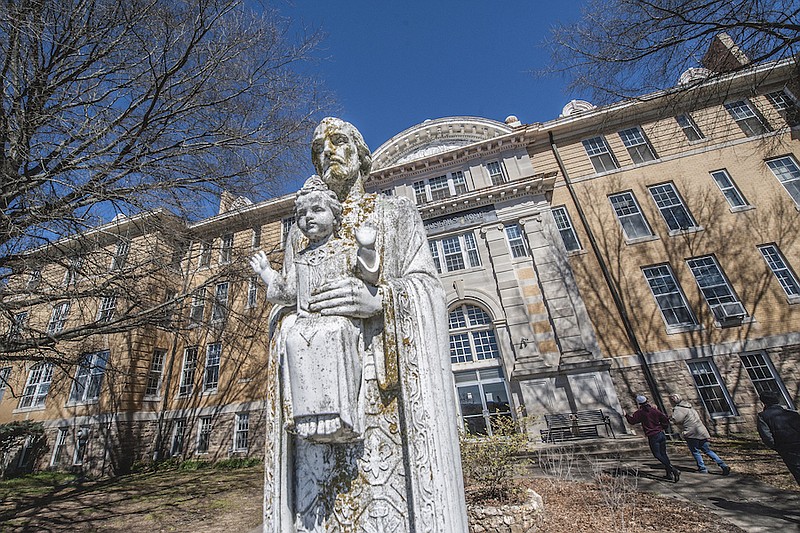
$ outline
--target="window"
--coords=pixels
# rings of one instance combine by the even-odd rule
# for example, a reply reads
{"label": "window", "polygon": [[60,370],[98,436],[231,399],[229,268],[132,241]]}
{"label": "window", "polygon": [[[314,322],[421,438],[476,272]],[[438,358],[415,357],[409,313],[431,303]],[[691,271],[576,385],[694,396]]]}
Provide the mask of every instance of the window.
{"label": "window", "polygon": [[726,103],[724,106],[745,134],[749,137],[763,134],[772,131],[760,115],[754,108],[750,102],[746,100],[741,100],[736,102]]}
{"label": "window", "polygon": [[83,256],[75,256],[69,261],[63,282],[64,285],[67,286],[77,283],[79,281],[84,259]]}
{"label": "window", "polygon": [[8,382],[11,372],[11,367],[2,367],[0,370],[0,401],[3,397],[5,392],[9,384]]}
{"label": "window", "polygon": [[511,225],[506,225],[504,229],[511,253],[512,257],[515,258],[524,257],[528,255],[527,250],[520,226],[516,223]]}
{"label": "window", "polygon": [[37,288],[41,281],[41,269],[34,269],[30,271],[30,273],[26,285],[26,290],[33,290]]}
{"label": "window", "polygon": [[427,203],[428,199],[427,194],[425,183],[424,181],[419,181],[413,183],[412,187],[414,191],[416,204],[421,205]]}
{"label": "window", "polygon": [[663,317],[668,327],[683,327],[696,325],[696,320],[687,303],[682,291],[677,282],[669,265],[665,264],[642,268],[643,272]]}
{"label": "window", "polygon": [[447,272],[450,272],[480,266],[480,262],[477,250],[476,240],[473,233],[467,233],[465,234],[443,238],[444,239],[429,242],[437,269],[441,273],[441,266],[440,258],[444,258],[444,265]]}
{"label": "window", "polygon": [[222,235],[221,240],[219,260],[219,264],[227,264],[231,262],[234,238],[234,236],[231,232],[231,234]]}
{"label": "window", "polygon": [[796,100],[788,93],[784,89],[766,94],[767,98],[773,106],[791,127],[797,125],[800,118],[800,109],[798,109]]}
{"label": "window", "polygon": [[775,244],[757,246],[770,269],[778,280],[786,295],[791,298],[800,298],[800,285],[796,276],[788,265],[785,259],[778,248]]}
{"label": "window", "polygon": [[722,169],[722,170],[711,172],[711,176],[725,197],[731,208],[743,207],[748,204],[743,197],[743,196],[733,181],[726,170]]}
{"label": "window", "polygon": [[649,161],[655,160],[656,156],[650,144],[639,127],[634,127],[619,132],[620,137],[628,151],[631,158],[635,165]]}
{"label": "window", "polygon": [[17,339],[21,338],[23,332],[26,327],[29,314],[29,311],[22,311],[15,314],[12,319],[9,325],[8,338],[11,339]]}
{"label": "window", "polygon": [[392,197],[395,195],[395,192],[393,188],[389,188],[381,190],[381,193],[383,196]]}
{"label": "window", "polygon": [[49,391],[53,370],[52,364],[43,362],[35,364],[31,369],[20,401],[19,408],[25,408],[43,406],[47,395]]}
{"label": "window", "polygon": [[116,307],[117,296],[105,296],[100,299],[98,312],[97,321],[102,322],[112,321]]}
{"label": "window", "polygon": [[69,403],[80,403],[97,400],[99,398],[101,386],[109,355],[109,351],[106,350],[97,352],[84,354],[80,360],[69,398]]}
{"label": "window", "polygon": [[53,453],[51,457],[50,466],[53,467],[58,466],[60,463],[64,448],[66,447],[66,442],[69,432],[69,427],[60,427],[58,431],[54,445],[53,449]]}
{"label": "window", "polygon": [[241,452],[243,451],[247,451],[248,447],[249,427],[249,413],[236,413],[234,423],[233,450]]}
{"label": "window", "polygon": [[162,349],[155,349],[153,353],[149,370],[147,383],[144,396],[153,398],[159,396],[161,387],[164,363],[166,354],[166,350]]}
{"label": "window", "polygon": [[209,449],[212,430],[212,417],[200,417],[199,422],[198,437],[196,449],[198,453],[207,453]]}
{"label": "window", "polygon": [[206,288],[199,288],[194,291],[190,308],[190,317],[189,315],[190,322],[197,324],[202,322],[204,318],[206,293]]}
{"label": "window", "polygon": [[589,139],[583,140],[582,143],[593,165],[595,172],[599,173],[617,169],[619,166],[613,154],[609,148],[604,137],[599,136]]}
{"label": "window", "polygon": [[285,248],[288,242],[288,237],[291,229],[295,222],[296,216],[290,216],[282,219],[281,226],[282,231],[281,235],[282,239],[282,244]]}
{"label": "window", "polygon": [[215,292],[215,296],[212,308],[212,321],[216,321],[225,320],[227,313],[228,291],[229,286],[229,282],[223,282],[216,285]]}
{"label": "window", "polygon": [[261,226],[257,226],[252,229],[251,248],[254,250],[258,249],[261,246],[262,230]]}
{"label": "window", "polygon": [[500,354],[492,321],[488,313],[479,307],[473,305],[466,304],[460,305],[449,312],[449,336],[451,363],[460,363],[473,361],[473,359],[482,360],[498,358]]}
{"label": "window", "polygon": [[186,420],[182,418],[178,418],[173,421],[173,432],[171,448],[170,452],[171,456],[177,456],[181,454],[183,450],[184,439],[186,427]]}
{"label": "window", "polygon": [[690,229],[696,227],[696,223],[692,217],[678,193],[673,183],[666,183],[649,187],[650,193],[667,224],[670,231],[673,232]]}
{"label": "window", "polygon": [[47,332],[53,334],[62,331],[65,325],[70,308],[70,302],[62,302],[54,306],[51,317],[47,327]]}
{"label": "window", "polygon": [[122,239],[117,242],[116,250],[112,259],[112,263],[110,268],[112,271],[117,270],[122,270],[125,266],[129,252],[130,248],[130,241]]}
{"label": "window", "polygon": [[626,239],[631,240],[639,238],[652,236],[652,233],[638,205],[632,192],[622,192],[608,197],[625,234]]}
{"label": "window", "polygon": [[417,181],[412,184],[416,203],[420,205],[430,202],[448,198],[467,191],[466,179],[462,170],[454,172],[426,180]]}
{"label": "window", "polygon": [[192,346],[185,349],[179,389],[179,396],[186,396],[191,394],[193,390],[195,372],[197,363],[198,349],[196,346]]}
{"label": "window", "polygon": [[746,317],[747,313],[722,272],[714,256],[706,256],[687,260],[687,263],[695,278],[699,288],[714,315],[719,322],[724,322],[736,319],[740,320]]}
{"label": "window", "polygon": [[434,201],[450,197],[451,195],[447,177],[447,175],[443,175],[429,180],[428,184],[430,192],[430,199]]}
{"label": "window", "polygon": [[438,273],[442,273],[441,262],[439,256],[439,247],[436,241],[428,241],[429,246],[436,269]]}
{"label": "window", "polygon": [[767,355],[762,352],[754,352],[756,353],[742,354],[740,356],[741,362],[753,384],[756,391],[759,395],[763,392],[770,391],[777,393],[779,397],[783,399],[783,406],[793,409],[793,405],[778,377],[772,364]]}
{"label": "window", "polygon": [[768,161],[767,164],[777,179],[781,182],[796,204],[800,205],[800,170],[794,157],[790,156],[786,156]]}
{"label": "window", "polygon": [[453,372],[456,385],[462,421],[466,432],[472,435],[491,435],[500,418],[510,419],[512,417],[507,386],[500,367],[474,371]]}
{"label": "window", "polygon": [[505,171],[502,164],[498,161],[486,163],[486,167],[491,181],[493,185],[498,185],[504,183],[508,181]]}
{"label": "window", "polygon": [[565,207],[564,206],[553,208],[552,212],[556,225],[566,249],[569,252],[580,250],[581,246],[577,236],[572,225],[571,220]]}
{"label": "window", "polygon": [[206,348],[206,358],[203,383],[203,392],[212,392],[217,390],[219,379],[219,375],[221,352],[221,343],[211,343]]}
{"label": "window", "polygon": [[258,303],[258,286],[259,280],[258,276],[251,276],[248,283],[247,302],[247,307],[250,308],[256,307]]}
{"label": "window", "polygon": [[455,194],[461,194],[467,192],[467,185],[464,173],[463,171],[457,171],[450,174],[453,188],[454,188]]}
{"label": "window", "polygon": [[702,360],[698,361],[689,362],[688,366],[699,394],[704,405],[710,416],[715,418],[719,417],[734,416],[735,412],[734,408],[727,392],[722,384],[715,365],[711,360]]}
{"label": "window", "polygon": [[201,242],[201,245],[199,261],[199,267],[204,268],[209,266],[211,261],[211,256],[212,248],[210,242]]}
{"label": "window", "polygon": [[689,114],[684,114],[676,117],[676,121],[690,142],[700,140],[704,138],[704,136],[699,128]]}
{"label": "window", "polygon": [[78,466],[82,465],[84,461],[91,431],[90,427],[86,426],[81,426],[79,430],[76,432],[75,447],[73,457],[73,465]]}

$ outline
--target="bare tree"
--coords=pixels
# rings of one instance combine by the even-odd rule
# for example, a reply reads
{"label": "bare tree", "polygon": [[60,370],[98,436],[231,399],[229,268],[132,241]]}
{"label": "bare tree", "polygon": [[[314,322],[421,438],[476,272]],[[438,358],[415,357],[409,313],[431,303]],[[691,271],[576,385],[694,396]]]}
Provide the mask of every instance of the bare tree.
{"label": "bare tree", "polygon": [[682,72],[702,64],[714,72],[728,72],[746,67],[748,60],[730,61],[711,60],[706,54],[713,37],[725,32],[753,64],[795,56],[800,49],[800,1],[790,0],[589,0],[578,23],[558,26],[553,29],[549,43],[553,49],[553,65],[550,71],[565,72],[571,77],[571,89],[589,92],[598,103],[634,97],[675,86]]}
{"label": "bare tree", "polygon": [[[305,151],[310,130],[329,101],[314,81],[297,73],[296,64],[308,60],[320,36],[292,36],[289,22],[266,8],[253,10],[241,0],[11,0],[0,5],[0,202],[3,212],[0,216],[0,318],[10,325],[8,335],[2,334],[0,352],[27,357],[32,347],[38,351],[94,334],[121,331],[143,321],[155,322],[183,299],[180,269],[187,243],[181,220],[208,213],[209,199],[225,191],[253,196],[281,186],[280,180]],[[104,297],[118,299],[113,317],[93,308],[81,313],[80,326],[60,329],[55,311],[49,320],[22,324],[26,310],[38,305],[72,301],[71,316],[76,317],[76,307],[90,301],[102,308]],[[59,264],[62,273],[37,276],[41,267]],[[99,232],[96,227],[115,215],[127,215]]]}

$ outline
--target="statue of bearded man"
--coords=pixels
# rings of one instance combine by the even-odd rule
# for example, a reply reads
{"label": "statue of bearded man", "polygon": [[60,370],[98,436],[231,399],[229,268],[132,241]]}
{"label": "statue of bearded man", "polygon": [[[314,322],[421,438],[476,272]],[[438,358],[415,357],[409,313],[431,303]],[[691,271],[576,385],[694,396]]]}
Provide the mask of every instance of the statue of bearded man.
{"label": "statue of bearded man", "polygon": [[[291,378],[286,360],[286,338],[298,314],[292,305],[276,306],[272,311],[268,375],[265,506],[264,533],[315,532],[403,532],[466,533],[467,523],[458,439],[457,418],[448,344],[448,329],[444,293],[436,271],[419,213],[409,199],[364,193],[364,182],[371,169],[371,153],[355,126],[336,118],[325,118],[315,130],[312,145],[312,160],[320,177],[342,204],[341,224],[336,237],[351,245],[342,249],[356,249],[356,232],[365,227],[374,235],[374,248],[381,268],[375,285],[354,274],[323,282],[307,299],[311,315],[348,317],[358,328],[357,352],[360,359],[360,375],[350,376],[356,380],[359,437],[326,442],[303,437],[294,429]],[[297,255],[309,246],[308,240],[295,226],[289,231],[282,274],[289,277]],[[341,357],[334,341],[318,357]]]}

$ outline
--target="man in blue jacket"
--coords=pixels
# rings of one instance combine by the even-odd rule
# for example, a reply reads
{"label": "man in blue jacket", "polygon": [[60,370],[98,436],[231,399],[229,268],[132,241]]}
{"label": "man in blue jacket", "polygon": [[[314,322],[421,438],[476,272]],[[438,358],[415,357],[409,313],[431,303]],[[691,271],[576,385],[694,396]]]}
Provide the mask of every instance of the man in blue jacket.
{"label": "man in blue jacket", "polygon": [[758,414],[758,430],[762,440],[768,447],[778,452],[778,453],[800,486],[800,412],[786,409],[780,405],[780,396],[775,391],[765,391],[761,393],[760,398],[764,406],[764,410]]}

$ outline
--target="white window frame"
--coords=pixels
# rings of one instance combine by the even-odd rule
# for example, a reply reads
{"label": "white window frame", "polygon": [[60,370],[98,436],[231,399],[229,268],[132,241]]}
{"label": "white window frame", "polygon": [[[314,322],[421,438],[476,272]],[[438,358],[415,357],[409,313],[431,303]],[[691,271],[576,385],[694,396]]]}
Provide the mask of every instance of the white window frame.
{"label": "white window frame", "polygon": [[206,353],[203,378],[203,393],[213,393],[217,391],[219,386],[220,373],[221,353],[222,347],[221,342],[210,343],[206,347]]}
{"label": "white window frame", "polygon": [[[697,320],[689,305],[684,293],[669,264],[665,263],[651,266],[642,267],[643,274],[666,325],[668,333],[692,329],[698,325]],[[684,314],[684,319],[679,318],[682,310]]]}
{"label": "white window frame", "polygon": [[70,258],[64,277],[63,282],[63,286],[75,285],[81,278],[81,273],[84,262],[84,258],[81,254]]}
{"label": "white window frame", "polygon": [[[477,243],[473,231],[461,234],[448,236],[429,241],[432,251],[435,246],[437,253],[433,253],[435,260],[439,259],[439,266],[446,272],[453,272],[481,266],[479,254],[477,248]],[[455,266],[455,259],[450,263],[448,263],[448,257],[453,258],[460,258],[461,267],[457,268],[450,268],[451,264]],[[458,249],[452,248],[451,253],[445,253],[445,243],[450,247],[455,243]]]}
{"label": "white window frame", "polygon": [[449,340],[451,364],[467,363],[486,360],[499,360],[501,355],[495,327],[490,313],[479,306],[469,303],[462,303],[450,309],[448,317]]}
{"label": "white window frame", "polygon": [[31,366],[25,386],[17,409],[30,409],[43,408],[47,396],[51,385],[53,372],[53,364],[46,362],[41,362]]}
{"label": "white window frame", "polygon": [[212,242],[208,241],[200,241],[200,251],[198,263],[198,268],[202,269],[210,267],[212,254]]}
{"label": "white window frame", "polygon": [[185,443],[185,436],[187,424],[185,418],[177,418],[173,420],[173,426],[172,437],[170,445],[170,456],[175,457],[182,455]]}
{"label": "white window frame", "polygon": [[119,239],[117,242],[116,248],[110,268],[111,271],[121,270],[125,268],[130,249],[130,241],[126,239]]}
{"label": "white window frame", "polygon": [[627,150],[634,164],[640,164],[655,160],[658,158],[651,144],[640,127],[637,126],[617,132]]}
{"label": "white window frame", "polygon": [[787,297],[791,303],[795,303],[800,302],[800,282],[793,270],[776,244],[772,243],[771,244],[759,245],[757,247],[772,273],[778,281]]}
{"label": "white window frame", "polygon": [[[458,413],[462,424],[466,432],[471,435],[493,435],[493,429],[492,424],[495,419],[502,418],[513,418],[513,412],[510,402],[509,388],[502,369],[500,366],[491,368],[472,370],[461,370],[453,372],[456,386],[456,393],[458,400]],[[472,392],[477,392],[480,398],[480,412],[465,414],[463,407],[467,399],[474,401],[472,397]],[[487,388],[495,386],[501,384],[504,391],[502,403],[495,400],[491,402],[487,401]],[[476,428],[482,428],[486,431],[472,431]]]}
{"label": "white window frame", "polygon": [[604,136],[598,136],[585,139],[582,142],[584,149],[592,164],[594,169],[597,174],[613,171],[619,168],[619,163],[611,150]]}
{"label": "white window frame", "polygon": [[49,465],[52,467],[56,467],[60,461],[61,456],[66,446],[66,443],[70,428],[68,427],[59,427],[54,444]]}
{"label": "white window frame", "polygon": [[528,249],[521,226],[516,223],[512,224],[508,224],[504,226],[504,231],[509,249],[512,258],[523,258],[529,256]]}
{"label": "white window frame", "polygon": [[787,91],[783,89],[782,89],[765,94],[766,97],[776,110],[780,112],[785,112],[796,107],[797,103],[794,97]]}
{"label": "white window frame", "polygon": [[5,391],[9,385],[9,380],[12,368],[13,367],[0,367],[0,402],[4,395]]}
{"label": "white window frame", "polygon": [[255,308],[258,304],[258,298],[259,280],[258,276],[250,276],[248,283],[248,288],[246,304],[246,308]]}
{"label": "white window frame", "polygon": [[716,259],[713,255],[709,255],[686,259],[687,264],[694,277],[700,291],[718,323],[722,324],[735,320],[741,321],[749,316],[747,312]]}
{"label": "white window frame", "polygon": [[77,368],[70,392],[68,401],[68,405],[91,403],[98,401],[101,391],[103,381],[110,355],[109,350],[102,350],[100,351],[83,354]]}
{"label": "white window frame", "polygon": [[[687,361],[687,365],[697,391],[706,410],[712,418],[724,418],[737,416],[737,410],[723,381],[713,360],[709,358],[691,361]],[[728,409],[713,411],[711,407],[713,406],[712,402],[725,403]],[[720,394],[715,394],[707,398],[706,391],[710,391],[718,387]]]}
{"label": "white window frame", "polygon": [[668,227],[670,235],[674,235],[682,232],[700,229],[674,184],[670,182],[649,186],[648,190],[661,215]]}
{"label": "white window frame", "polygon": [[189,346],[184,349],[183,362],[181,372],[181,377],[179,385],[178,394],[179,397],[185,397],[191,395],[194,389],[194,382],[198,359],[198,346]]}
{"label": "white window frame", "polygon": [[[468,188],[464,171],[459,170],[431,178],[414,182],[412,185],[416,205],[423,205],[427,203],[442,200],[453,197],[468,191]],[[438,192],[443,190],[443,194]]]}
{"label": "white window frame", "polygon": [[211,441],[211,437],[213,430],[213,418],[210,416],[199,416],[196,447],[196,453],[201,454],[205,454],[209,453]]}
{"label": "white window frame", "polygon": [[[793,403],[768,354],[763,351],[747,352],[740,354],[740,359],[742,366],[747,373],[755,390],[759,394],[765,390],[769,390],[778,393],[783,400],[783,405],[793,410]],[[768,385],[763,387],[762,383],[771,383],[775,386]]]}
{"label": "white window frame", "polygon": [[29,311],[19,311],[13,315],[12,319],[9,324],[8,337],[10,339],[17,339],[21,338],[23,329],[25,329],[28,321]]}
{"label": "white window frame", "polygon": [[294,225],[296,221],[296,217],[292,214],[291,216],[285,217],[281,220],[281,245],[285,248],[288,244],[289,234],[293,225]]}
{"label": "white window frame", "polygon": [[243,412],[241,413],[235,413],[233,433],[233,444],[232,448],[234,452],[247,452],[249,448],[249,428],[250,412]]}
{"label": "white window frame", "polygon": [[42,277],[42,273],[41,269],[32,269],[29,274],[28,279],[26,283],[26,290],[31,290],[36,289],[41,282]]}
{"label": "white window frame", "polygon": [[500,185],[509,181],[508,175],[504,165],[500,159],[496,161],[492,161],[485,163],[485,166],[491,185]]}
{"label": "white window frame", "polygon": [[47,327],[47,332],[53,334],[61,332],[64,329],[70,309],[70,301],[64,301],[56,304],[53,308],[50,320]]}
{"label": "white window frame", "polygon": [[551,209],[552,215],[557,229],[567,252],[575,252],[583,249],[575,231],[569,214],[565,206],[559,206]]}
{"label": "white window frame", "polygon": [[190,308],[189,322],[194,324],[198,324],[202,323],[204,319],[205,309],[206,293],[207,291],[205,287],[201,287],[194,290],[193,293]]}
{"label": "white window frame", "polygon": [[103,296],[99,300],[97,320],[99,322],[109,322],[113,319],[117,303],[117,296],[113,295],[109,295]]}
{"label": "white window frame", "polygon": [[232,259],[233,250],[234,242],[234,233],[227,233],[229,234],[222,235],[220,239],[220,249],[219,253],[218,264],[222,265],[231,263]]}
{"label": "white window frame", "polygon": [[154,349],[148,373],[148,377],[144,395],[145,399],[158,399],[161,395],[161,391],[164,365],[166,358],[167,350],[159,348]]}
{"label": "white window frame", "polygon": [[256,226],[252,228],[251,243],[251,250],[257,250],[261,246],[262,232],[262,226]]}
{"label": "white window frame", "polygon": [[725,108],[748,138],[768,133],[773,130],[748,99],[742,99],[723,104]]}
{"label": "white window frame", "polygon": [[230,286],[229,282],[226,281],[216,284],[214,297],[211,314],[211,321],[214,322],[224,321],[227,317],[228,310],[229,290]]}
{"label": "white window frame", "polygon": [[746,200],[741,192],[726,169],[722,169],[710,172],[710,175],[722,193],[732,210],[737,210],[745,208],[750,205]]}
{"label": "white window frame", "polygon": [[765,161],[767,165],[778,180],[784,187],[797,206],[800,208],[800,167],[792,154],[783,156]]}
{"label": "white window frame", "polygon": [[703,140],[705,137],[704,135],[691,116],[687,113],[676,116],[676,121],[689,142],[695,142]]}
{"label": "white window frame", "polygon": [[[623,231],[627,242],[629,243],[644,239],[649,239],[653,237],[653,232],[643,213],[633,192],[631,191],[624,191],[613,194],[608,197],[615,215]],[[632,230],[638,227],[637,234],[629,236],[628,227]],[[615,199],[620,199],[625,202],[625,205],[619,203],[615,205]],[[626,210],[624,213],[622,209]]]}

